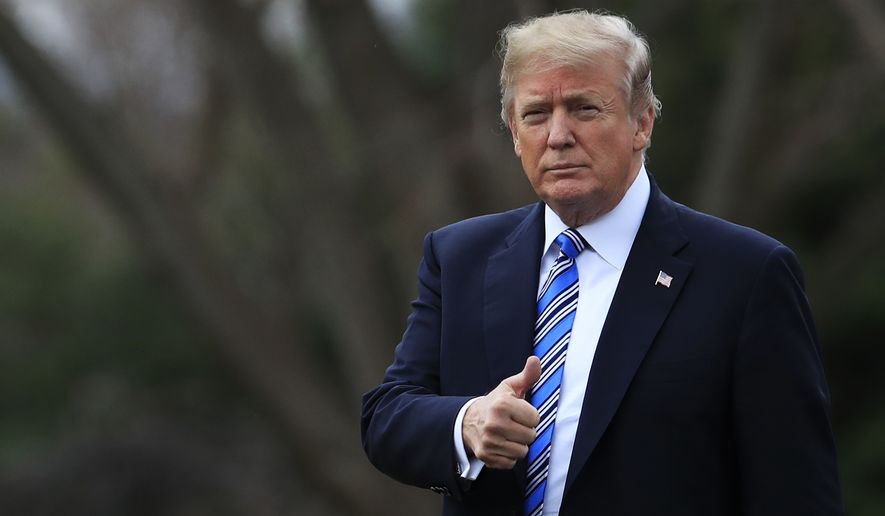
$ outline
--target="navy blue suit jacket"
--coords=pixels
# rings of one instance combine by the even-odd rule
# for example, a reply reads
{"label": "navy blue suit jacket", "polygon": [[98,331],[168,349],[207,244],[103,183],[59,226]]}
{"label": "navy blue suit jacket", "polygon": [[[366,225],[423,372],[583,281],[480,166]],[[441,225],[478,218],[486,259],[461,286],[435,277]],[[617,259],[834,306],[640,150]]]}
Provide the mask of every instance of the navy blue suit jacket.
{"label": "navy blue suit jacket", "polygon": [[[652,181],[651,196],[604,325],[590,373],[560,514],[605,516],[836,515],[843,512],[828,411],[828,396],[816,334],[804,291],[801,270],[792,251],[761,233],[697,212],[669,200]],[[489,392],[503,379],[520,371],[531,349],[543,232],[543,204],[463,221],[427,235],[418,276],[418,294],[404,334],[382,384],[363,397],[362,442],[373,465],[397,480],[445,493],[444,515],[520,514],[525,477],[524,460],[512,470],[484,469],[473,483],[459,480],[452,439],[454,421],[461,406],[469,399]],[[673,277],[669,288],[654,283],[661,270]]]}

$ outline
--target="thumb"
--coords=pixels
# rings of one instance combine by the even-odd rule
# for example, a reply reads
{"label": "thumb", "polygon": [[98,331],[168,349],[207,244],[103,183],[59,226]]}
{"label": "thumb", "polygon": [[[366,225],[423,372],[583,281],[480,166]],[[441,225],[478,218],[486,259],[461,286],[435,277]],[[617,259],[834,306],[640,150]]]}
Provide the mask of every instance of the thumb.
{"label": "thumb", "polygon": [[533,355],[528,357],[523,370],[519,373],[504,380],[503,383],[507,384],[511,389],[516,397],[523,398],[525,395],[540,378],[541,372],[540,359]]}

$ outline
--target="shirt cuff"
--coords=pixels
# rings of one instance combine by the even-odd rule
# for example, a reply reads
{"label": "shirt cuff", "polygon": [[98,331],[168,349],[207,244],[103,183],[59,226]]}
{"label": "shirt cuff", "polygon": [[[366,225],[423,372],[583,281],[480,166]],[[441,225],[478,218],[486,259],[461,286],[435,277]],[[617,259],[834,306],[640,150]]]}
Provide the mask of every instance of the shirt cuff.
{"label": "shirt cuff", "polygon": [[485,464],[479,459],[475,457],[468,459],[463,441],[462,428],[462,424],[464,416],[467,410],[478,398],[473,398],[464,404],[457,415],[454,425],[454,434],[453,432],[455,452],[458,464],[458,472],[461,478],[472,481],[476,479],[483,468]]}

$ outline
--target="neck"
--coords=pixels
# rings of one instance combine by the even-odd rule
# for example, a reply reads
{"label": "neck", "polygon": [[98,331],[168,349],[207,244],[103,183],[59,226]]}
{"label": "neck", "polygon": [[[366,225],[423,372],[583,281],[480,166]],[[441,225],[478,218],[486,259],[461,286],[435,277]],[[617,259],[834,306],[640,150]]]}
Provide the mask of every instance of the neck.
{"label": "neck", "polygon": [[567,226],[571,228],[575,228],[589,223],[608,212],[618,203],[604,209],[597,208],[595,210],[591,208],[587,209],[577,209],[568,206],[564,207],[551,205],[551,209],[557,214],[562,222]]}

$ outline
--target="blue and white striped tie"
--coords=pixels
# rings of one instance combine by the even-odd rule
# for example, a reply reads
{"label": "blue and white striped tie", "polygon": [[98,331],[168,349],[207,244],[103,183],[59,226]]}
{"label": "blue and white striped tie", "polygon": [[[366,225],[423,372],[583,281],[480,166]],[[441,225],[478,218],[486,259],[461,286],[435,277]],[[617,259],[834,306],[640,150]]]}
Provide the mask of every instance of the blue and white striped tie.
{"label": "blue and white striped tie", "polygon": [[555,238],[555,242],[560,248],[560,254],[550,271],[549,275],[539,294],[533,354],[539,357],[541,364],[541,376],[531,391],[529,401],[540,413],[540,422],[536,429],[536,438],[529,448],[528,457],[527,483],[525,495],[525,516],[536,516],[542,513],[553,433],[567,349],[578,302],[578,272],[575,259],[588,245],[575,229],[567,229]]}

